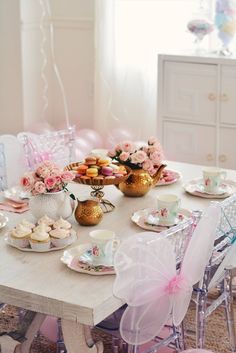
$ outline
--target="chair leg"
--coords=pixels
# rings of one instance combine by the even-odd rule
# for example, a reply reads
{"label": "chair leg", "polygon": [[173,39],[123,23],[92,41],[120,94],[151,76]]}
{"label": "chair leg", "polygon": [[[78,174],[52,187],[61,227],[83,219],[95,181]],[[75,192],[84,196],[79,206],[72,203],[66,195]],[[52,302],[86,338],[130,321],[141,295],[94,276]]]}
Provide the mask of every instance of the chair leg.
{"label": "chair leg", "polygon": [[210,270],[211,272],[210,265],[205,271],[202,281],[201,285],[199,286],[199,290],[197,294],[196,317],[196,347],[202,349],[204,348],[205,340],[206,319],[207,299],[207,292],[208,284],[210,276]]}
{"label": "chair leg", "polygon": [[224,290],[226,295],[225,304],[225,312],[226,316],[229,339],[231,349],[234,353],[236,350],[236,346],[235,325],[234,320],[233,303],[232,282],[232,270],[226,270],[224,278]]}

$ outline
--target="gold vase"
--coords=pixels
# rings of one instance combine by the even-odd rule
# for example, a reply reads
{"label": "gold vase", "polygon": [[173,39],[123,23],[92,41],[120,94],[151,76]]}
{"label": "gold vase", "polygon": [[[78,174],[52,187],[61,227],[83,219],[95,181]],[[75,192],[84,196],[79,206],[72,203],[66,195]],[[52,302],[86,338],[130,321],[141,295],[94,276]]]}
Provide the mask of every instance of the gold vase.
{"label": "gold vase", "polygon": [[167,166],[163,164],[161,164],[156,173],[152,176],[146,171],[142,169],[132,169],[131,173],[130,174],[126,180],[118,185],[119,190],[123,192],[125,196],[135,197],[139,197],[143,196],[153,187],[157,184],[160,178],[162,170]]}

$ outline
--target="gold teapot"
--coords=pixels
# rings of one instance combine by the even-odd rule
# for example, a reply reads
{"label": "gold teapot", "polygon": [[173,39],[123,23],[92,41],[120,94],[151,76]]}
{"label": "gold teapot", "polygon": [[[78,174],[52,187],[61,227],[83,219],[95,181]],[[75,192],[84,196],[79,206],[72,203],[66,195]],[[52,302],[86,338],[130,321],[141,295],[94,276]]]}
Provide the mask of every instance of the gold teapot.
{"label": "gold teapot", "polygon": [[89,226],[96,225],[102,220],[103,216],[103,212],[99,201],[94,199],[90,199],[82,201],[81,202],[78,198],[77,201],[77,207],[76,207],[74,215],[76,220],[80,225]]}
{"label": "gold teapot", "polygon": [[164,164],[160,165],[156,173],[152,176],[146,171],[143,169],[132,169],[127,179],[123,182],[122,182],[117,186],[119,190],[123,192],[125,196],[135,197],[139,197],[143,196],[153,187],[157,184],[161,176],[161,174],[163,170],[166,166],[167,165]]}

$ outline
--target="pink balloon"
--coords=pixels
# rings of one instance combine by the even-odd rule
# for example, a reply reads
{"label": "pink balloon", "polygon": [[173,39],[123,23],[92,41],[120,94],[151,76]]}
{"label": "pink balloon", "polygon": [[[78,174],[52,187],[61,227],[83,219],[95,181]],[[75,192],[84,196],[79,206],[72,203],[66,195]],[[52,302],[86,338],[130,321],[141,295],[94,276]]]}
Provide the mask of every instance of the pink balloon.
{"label": "pink balloon", "polygon": [[48,316],[47,316],[44,321],[40,328],[40,333],[53,342],[56,342],[58,338],[58,326],[57,319],[56,317]]}
{"label": "pink balloon", "polygon": [[99,148],[103,147],[103,140],[101,136],[94,130],[90,129],[81,129],[77,131],[77,136],[82,138],[87,141],[91,144],[92,148]]}
{"label": "pink balloon", "polygon": [[25,131],[27,131],[35,133],[42,134],[51,131],[55,130],[54,129],[49,123],[45,122],[34,122],[36,123],[29,124],[25,127]]}
{"label": "pink balloon", "polygon": [[134,137],[132,133],[128,130],[120,128],[116,128],[118,129],[114,129],[109,132],[108,135],[106,143],[106,148],[110,149],[120,142],[127,140],[132,141],[134,140]]}

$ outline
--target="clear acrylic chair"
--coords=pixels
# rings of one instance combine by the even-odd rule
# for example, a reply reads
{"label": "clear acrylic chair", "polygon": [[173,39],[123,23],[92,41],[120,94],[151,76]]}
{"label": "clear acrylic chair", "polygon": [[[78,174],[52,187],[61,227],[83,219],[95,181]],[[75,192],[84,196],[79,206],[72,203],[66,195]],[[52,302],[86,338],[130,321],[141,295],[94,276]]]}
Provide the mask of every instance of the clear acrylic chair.
{"label": "clear acrylic chair", "polygon": [[37,134],[29,132],[22,132],[17,135],[18,140],[20,141],[24,149],[26,161],[27,168],[30,170],[34,169],[37,165],[45,160],[51,160],[57,163],[61,168],[72,162],[74,158],[73,151],[74,144],[75,138],[75,126],[69,126],[67,129],[55,131],[50,131],[46,133],[42,134]]}
{"label": "clear acrylic chair", "polygon": [[[180,352],[185,348],[183,331],[181,324],[191,298],[193,284],[198,282],[204,273],[204,269],[210,258],[214,242],[216,225],[211,219],[217,219],[220,213],[218,205],[212,205],[208,209],[196,227],[193,220],[187,226],[183,224],[172,228],[159,234],[152,232],[145,232],[136,234],[124,241],[120,246],[115,256],[114,262],[117,275],[114,286],[114,295],[124,300],[128,305],[123,314],[120,323],[121,342],[116,339],[116,345],[113,344],[113,352],[139,352],[140,347],[144,353],[155,352],[162,346],[174,346],[176,351]],[[184,250],[176,248],[174,241],[176,232],[180,232],[182,227],[188,234]],[[163,339],[158,336],[161,330],[169,320],[171,333]],[[152,343],[146,350],[142,345],[146,342]]]}
{"label": "clear acrylic chair", "polygon": [[[228,332],[230,347],[232,351],[236,351],[236,346],[235,327],[233,311],[233,298],[232,285],[233,269],[236,268],[236,194],[235,194],[221,202],[218,203],[221,210],[221,216],[217,226],[215,245],[211,260],[206,267],[204,275],[202,279],[195,290],[197,292],[196,303],[196,346],[200,348],[204,348],[207,319],[220,305],[224,306]],[[208,293],[214,288],[218,288],[219,293],[218,297],[213,299]]]}

